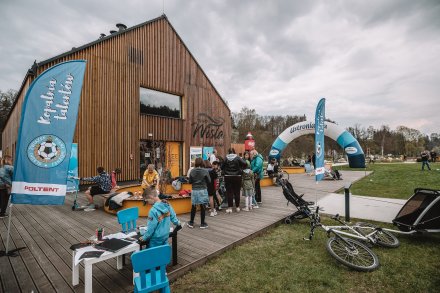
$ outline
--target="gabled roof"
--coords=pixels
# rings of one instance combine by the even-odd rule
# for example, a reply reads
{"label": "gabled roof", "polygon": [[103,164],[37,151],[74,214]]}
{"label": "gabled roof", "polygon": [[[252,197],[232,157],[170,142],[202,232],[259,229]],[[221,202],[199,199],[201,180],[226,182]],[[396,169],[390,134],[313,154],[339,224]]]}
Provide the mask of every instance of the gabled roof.
{"label": "gabled roof", "polygon": [[[115,37],[131,31],[138,28],[149,24],[163,19],[166,20],[169,25],[174,32],[182,43],[182,44],[188,52],[205,76],[215,91],[224,103],[226,107],[230,110],[228,104],[222,97],[213,84],[196,59],[192,54],[180,36],[170,22],[165,14],[162,14],[161,16],[126,29],[118,31],[114,33],[98,39],[94,41],[84,45],[77,48],[72,48],[72,50],[66,52],[56,56],[40,62],[35,62],[28,71],[25,76],[18,92],[17,91],[17,95],[22,92],[23,89],[28,77],[36,74],[36,69],[40,66],[42,66],[77,52]],[[16,98],[13,104],[6,120],[4,126],[2,130],[3,131],[17,102],[18,99]]]}

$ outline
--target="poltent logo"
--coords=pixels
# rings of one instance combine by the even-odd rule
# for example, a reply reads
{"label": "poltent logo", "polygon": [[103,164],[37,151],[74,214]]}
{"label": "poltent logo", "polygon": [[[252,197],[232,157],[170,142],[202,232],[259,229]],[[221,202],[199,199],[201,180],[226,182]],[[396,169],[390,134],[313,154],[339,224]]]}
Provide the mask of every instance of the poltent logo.
{"label": "poltent logo", "polygon": [[58,137],[54,135],[43,135],[34,139],[29,145],[27,149],[27,154],[30,161],[35,165],[39,167],[46,168],[51,168],[55,167],[61,163],[65,159],[66,155],[66,147],[64,142]]}

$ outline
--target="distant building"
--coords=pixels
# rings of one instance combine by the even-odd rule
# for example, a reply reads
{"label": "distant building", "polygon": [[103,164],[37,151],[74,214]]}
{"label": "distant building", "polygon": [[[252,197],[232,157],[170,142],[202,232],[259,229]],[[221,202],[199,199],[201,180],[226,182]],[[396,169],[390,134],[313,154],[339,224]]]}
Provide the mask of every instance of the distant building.
{"label": "distant building", "polygon": [[231,111],[164,14],[163,16],[129,28],[122,24],[117,25],[119,31],[113,31],[107,37],[103,34],[95,41],[60,55],[35,64],[26,75],[2,133],[2,149],[5,154],[15,155],[15,149],[23,99],[32,81],[45,70],[54,65],[68,60],[85,59],[87,62],[74,141],[78,143],[79,163],[79,175],[84,177],[96,174],[96,166],[102,166],[108,170],[112,170],[118,167],[123,170],[118,179],[123,181],[137,180],[148,163],[154,163],[159,169],[166,166],[171,169],[173,177],[183,175],[189,167],[189,154],[190,146],[214,146],[222,156],[230,145],[231,131]]}

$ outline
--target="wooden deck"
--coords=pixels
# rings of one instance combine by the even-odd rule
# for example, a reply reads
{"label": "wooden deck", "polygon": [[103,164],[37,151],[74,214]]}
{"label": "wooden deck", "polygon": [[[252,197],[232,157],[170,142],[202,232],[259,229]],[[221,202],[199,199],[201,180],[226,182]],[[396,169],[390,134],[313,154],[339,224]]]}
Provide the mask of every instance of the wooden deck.
{"label": "wooden deck", "polygon": [[[0,257],[0,292],[83,292],[83,266],[80,270],[80,285],[73,287],[71,277],[71,256],[70,245],[83,241],[92,235],[97,227],[104,227],[107,233],[112,233],[120,230],[115,217],[100,210],[89,212],[71,210],[72,196],[67,196],[65,206],[36,206],[14,205],[11,229],[10,250],[24,247],[18,253],[17,257]],[[196,225],[194,229],[184,228],[178,235],[178,265],[169,268],[169,277],[173,280],[217,255],[258,235],[281,222],[286,216],[296,210],[292,205],[287,206],[280,187],[265,187],[262,192],[263,204],[260,209],[226,215],[223,210],[215,218],[207,217],[209,229],[199,229],[200,218],[198,213],[195,220]],[[116,260],[101,262],[93,267],[93,292],[132,292],[132,275],[130,262],[127,257],[127,264],[120,272],[116,268]],[[313,178],[305,174],[289,175],[296,190],[312,200],[326,193],[340,189],[348,181],[355,181],[363,176],[365,172],[344,172],[344,181],[324,181],[316,185]],[[0,220],[0,250],[5,250],[8,218]],[[189,221],[189,214],[178,216],[182,222]],[[138,223],[144,223],[146,218],[141,218]]]}

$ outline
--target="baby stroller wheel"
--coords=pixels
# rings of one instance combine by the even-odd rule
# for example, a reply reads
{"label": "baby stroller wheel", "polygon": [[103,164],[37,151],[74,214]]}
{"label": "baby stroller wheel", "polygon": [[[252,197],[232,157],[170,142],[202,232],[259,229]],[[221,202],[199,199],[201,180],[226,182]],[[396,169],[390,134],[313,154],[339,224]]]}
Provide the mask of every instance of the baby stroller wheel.
{"label": "baby stroller wheel", "polygon": [[289,225],[290,224],[292,223],[292,219],[291,221],[290,217],[286,217],[284,221],[284,223]]}

